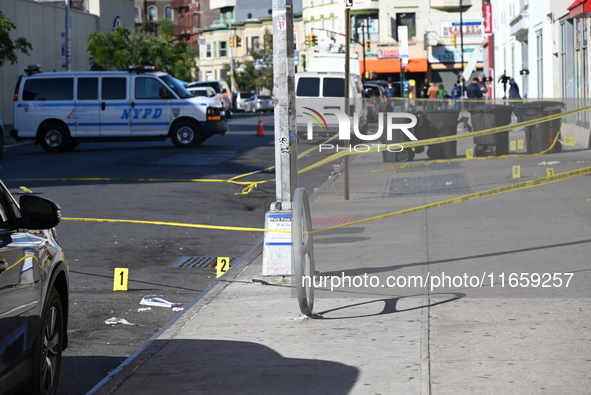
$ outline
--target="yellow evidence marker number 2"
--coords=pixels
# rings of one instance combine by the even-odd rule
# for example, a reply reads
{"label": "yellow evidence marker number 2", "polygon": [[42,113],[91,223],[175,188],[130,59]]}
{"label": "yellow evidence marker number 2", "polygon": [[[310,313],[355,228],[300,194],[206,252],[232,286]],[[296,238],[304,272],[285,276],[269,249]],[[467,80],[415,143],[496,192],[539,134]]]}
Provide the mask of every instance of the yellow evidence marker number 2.
{"label": "yellow evidence marker number 2", "polygon": [[227,272],[230,268],[231,267],[230,262],[230,258],[228,257],[218,257],[217,260],[217,277],[220,277]]}
{"label": "yellow evidence marker number 2", "polygon": [[115,268],[114,271],[114,277],[113,290],[116,291],[127,291],[128,289],[128,279],[129,269],[127,268]]}

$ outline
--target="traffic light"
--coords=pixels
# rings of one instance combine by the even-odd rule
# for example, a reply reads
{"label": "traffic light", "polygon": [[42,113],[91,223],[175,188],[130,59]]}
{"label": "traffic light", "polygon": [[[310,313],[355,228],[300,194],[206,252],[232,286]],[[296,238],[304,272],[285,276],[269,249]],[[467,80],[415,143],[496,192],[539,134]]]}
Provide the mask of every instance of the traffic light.
{"label": "traffic light", "polygon": [[313,34],[311,36],[311,45],[314,46],[318,45],[318,36]]}
{"label": "traffic light", "polygon": [[231,35],[229,38],[229,47],[234,47],[235,45],[235,37],[236,37],[235,35]]}
{"label": "traffic light", "polygon": [[454,47],[457,47],[457,34],[452,34],[451,37],[451,41]]}
{"label": "traffic light", "polygon": [[309,47],[311,44],[311,35],[309,34],[307,35],[306,36],[305,41],[305,45]]}
{"label": "traffic light", "polygon": [[235,38],[235,44],[237,48],[240,48],[241,46],[241,37],[236,35]]}
{"label": "traffic light", "polygon": [[365,42],[366,51],[369,52],[371,52],[371,42],[368,38]]}

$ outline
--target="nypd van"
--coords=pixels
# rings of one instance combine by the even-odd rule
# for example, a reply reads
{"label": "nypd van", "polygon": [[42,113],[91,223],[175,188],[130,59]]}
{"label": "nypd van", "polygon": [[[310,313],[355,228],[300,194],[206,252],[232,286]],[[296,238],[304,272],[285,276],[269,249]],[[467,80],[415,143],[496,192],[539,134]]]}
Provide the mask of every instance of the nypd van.
{"label": "nypd van", "polygon": [[126,71],[46,72],[40,72],[40,65],[28,66],[23,75],[19,76],[14,93],[14,128],[9,134],[17,140],[35,139],[46,151],[53,152],[72,150],[82,141],[163,140],[170,137],[174,145],[180,147],[196,147],[212,135],[227,133],[227,123],[222,105],[216,100],[205,97],[195,97],[185,89],[180,81],[152,66],[133,67]]}

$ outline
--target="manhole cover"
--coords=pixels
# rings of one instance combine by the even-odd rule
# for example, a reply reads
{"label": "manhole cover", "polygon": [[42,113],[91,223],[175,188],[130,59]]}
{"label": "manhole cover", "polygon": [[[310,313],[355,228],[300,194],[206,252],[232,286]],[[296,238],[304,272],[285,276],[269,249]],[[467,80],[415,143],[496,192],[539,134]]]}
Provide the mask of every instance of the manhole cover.
{"label": "manhole cover", "polygon": [[215,152],[190,154],[177,154],[151,162],[154,164],[181,165],[211,165],[220,163],[236,156],[237,152],[233,151],[219,151]]}
{"label": "manhole cover", "polygon": [[[185,268],[212,268],[217,261],[217,257],[190,256],[186,256],[180,258],[176,261],[170,265],[170,267]],[[230,265],[233,261],[237,258],[230,258]]]}

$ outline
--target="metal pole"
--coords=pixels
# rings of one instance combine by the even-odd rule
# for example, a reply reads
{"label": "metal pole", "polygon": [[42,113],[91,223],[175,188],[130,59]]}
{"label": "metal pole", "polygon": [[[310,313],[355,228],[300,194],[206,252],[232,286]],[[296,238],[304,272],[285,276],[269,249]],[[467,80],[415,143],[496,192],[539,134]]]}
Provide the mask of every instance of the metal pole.
{"label": "metal pole", "polygon": [[[345,85],[344,93],[345,97],[345,111],[348,117],[350,114],[349,102],[350,70],[350,36],[351,32],[350,25],[350,8],[345,8],[345,33],[346,37],[345,56],[345,77],[344,81]],[[349,182],[350,178],[349,169],[349,157],[347,154],[344,159],[344,199],[349,201],[349,193],[350,187]],[[350,147],[350,140],[345,142],[346,145]],[[364,52],[365,48],[363,48]]]}
{"label": "metal pole", "polygon": [[[229,47],[230,55],[230,65],[231,71],[230,69],[231,74],[230,79],[231,84],[230,85],[232,92],[229,94],[233,94],[237,90],[235,88],[234,69],[233,48],[233,47]],[[232,30],[232,25],[233,24],[229,23],[229,28],[230,38],[232,41],[232,35],[234,34]],[[234,46],[236,45],[236,40],[234,36]]]}
{"label": "metal pole", "polygon": [[[366,80],[367,71],[366,66],[366,50],[365,46],[366,42],[366,34],[365,34],[367,30],[367,18],[363,21],[365,22],[363,28],[363,38],[362,42],[364,43],[364,46],[362,46],[363,60],[363,66],[364,72],[362,77],[362,81],[365,82]],[[367,36],[369,39],[369,34]]]}
{"label": "metal pole", "polygon": [[[464,68],[464,54],[463,27],[463,2],[464,1],[460,0],[460,30],[461,52],[461,71],[460,69],[461,74],[459,75],[463,76]],[[461,77],[462,91],[462,96],[464,93],[465,83],[465,79]],[[466,77],[469,78],[469,76]]]}
{"label": "metal pole", "polygon": [[[292,204],[294,192],[297,187],[297,137],[295,128],[296,122],[295,89],[295,76],[293,30],[293,0],[273,0],[272,6],[273,40],[273,67],[274,86],[273,95],[275,99],[274,122],[276,179],[276,201],[272,203],[270,211],[266,213],[265,229],[291,230]],[[262,272],[262,276],[284,276],[292,274],[291,250],[291,236],[274,232],[265,232]]]}
{"label": "metal pole", "polygon": [[66,71],[71,71],[70,60],[70,16],[69,12],[70,6],[70,1],[66,0],[65,3],[65,67]]}

